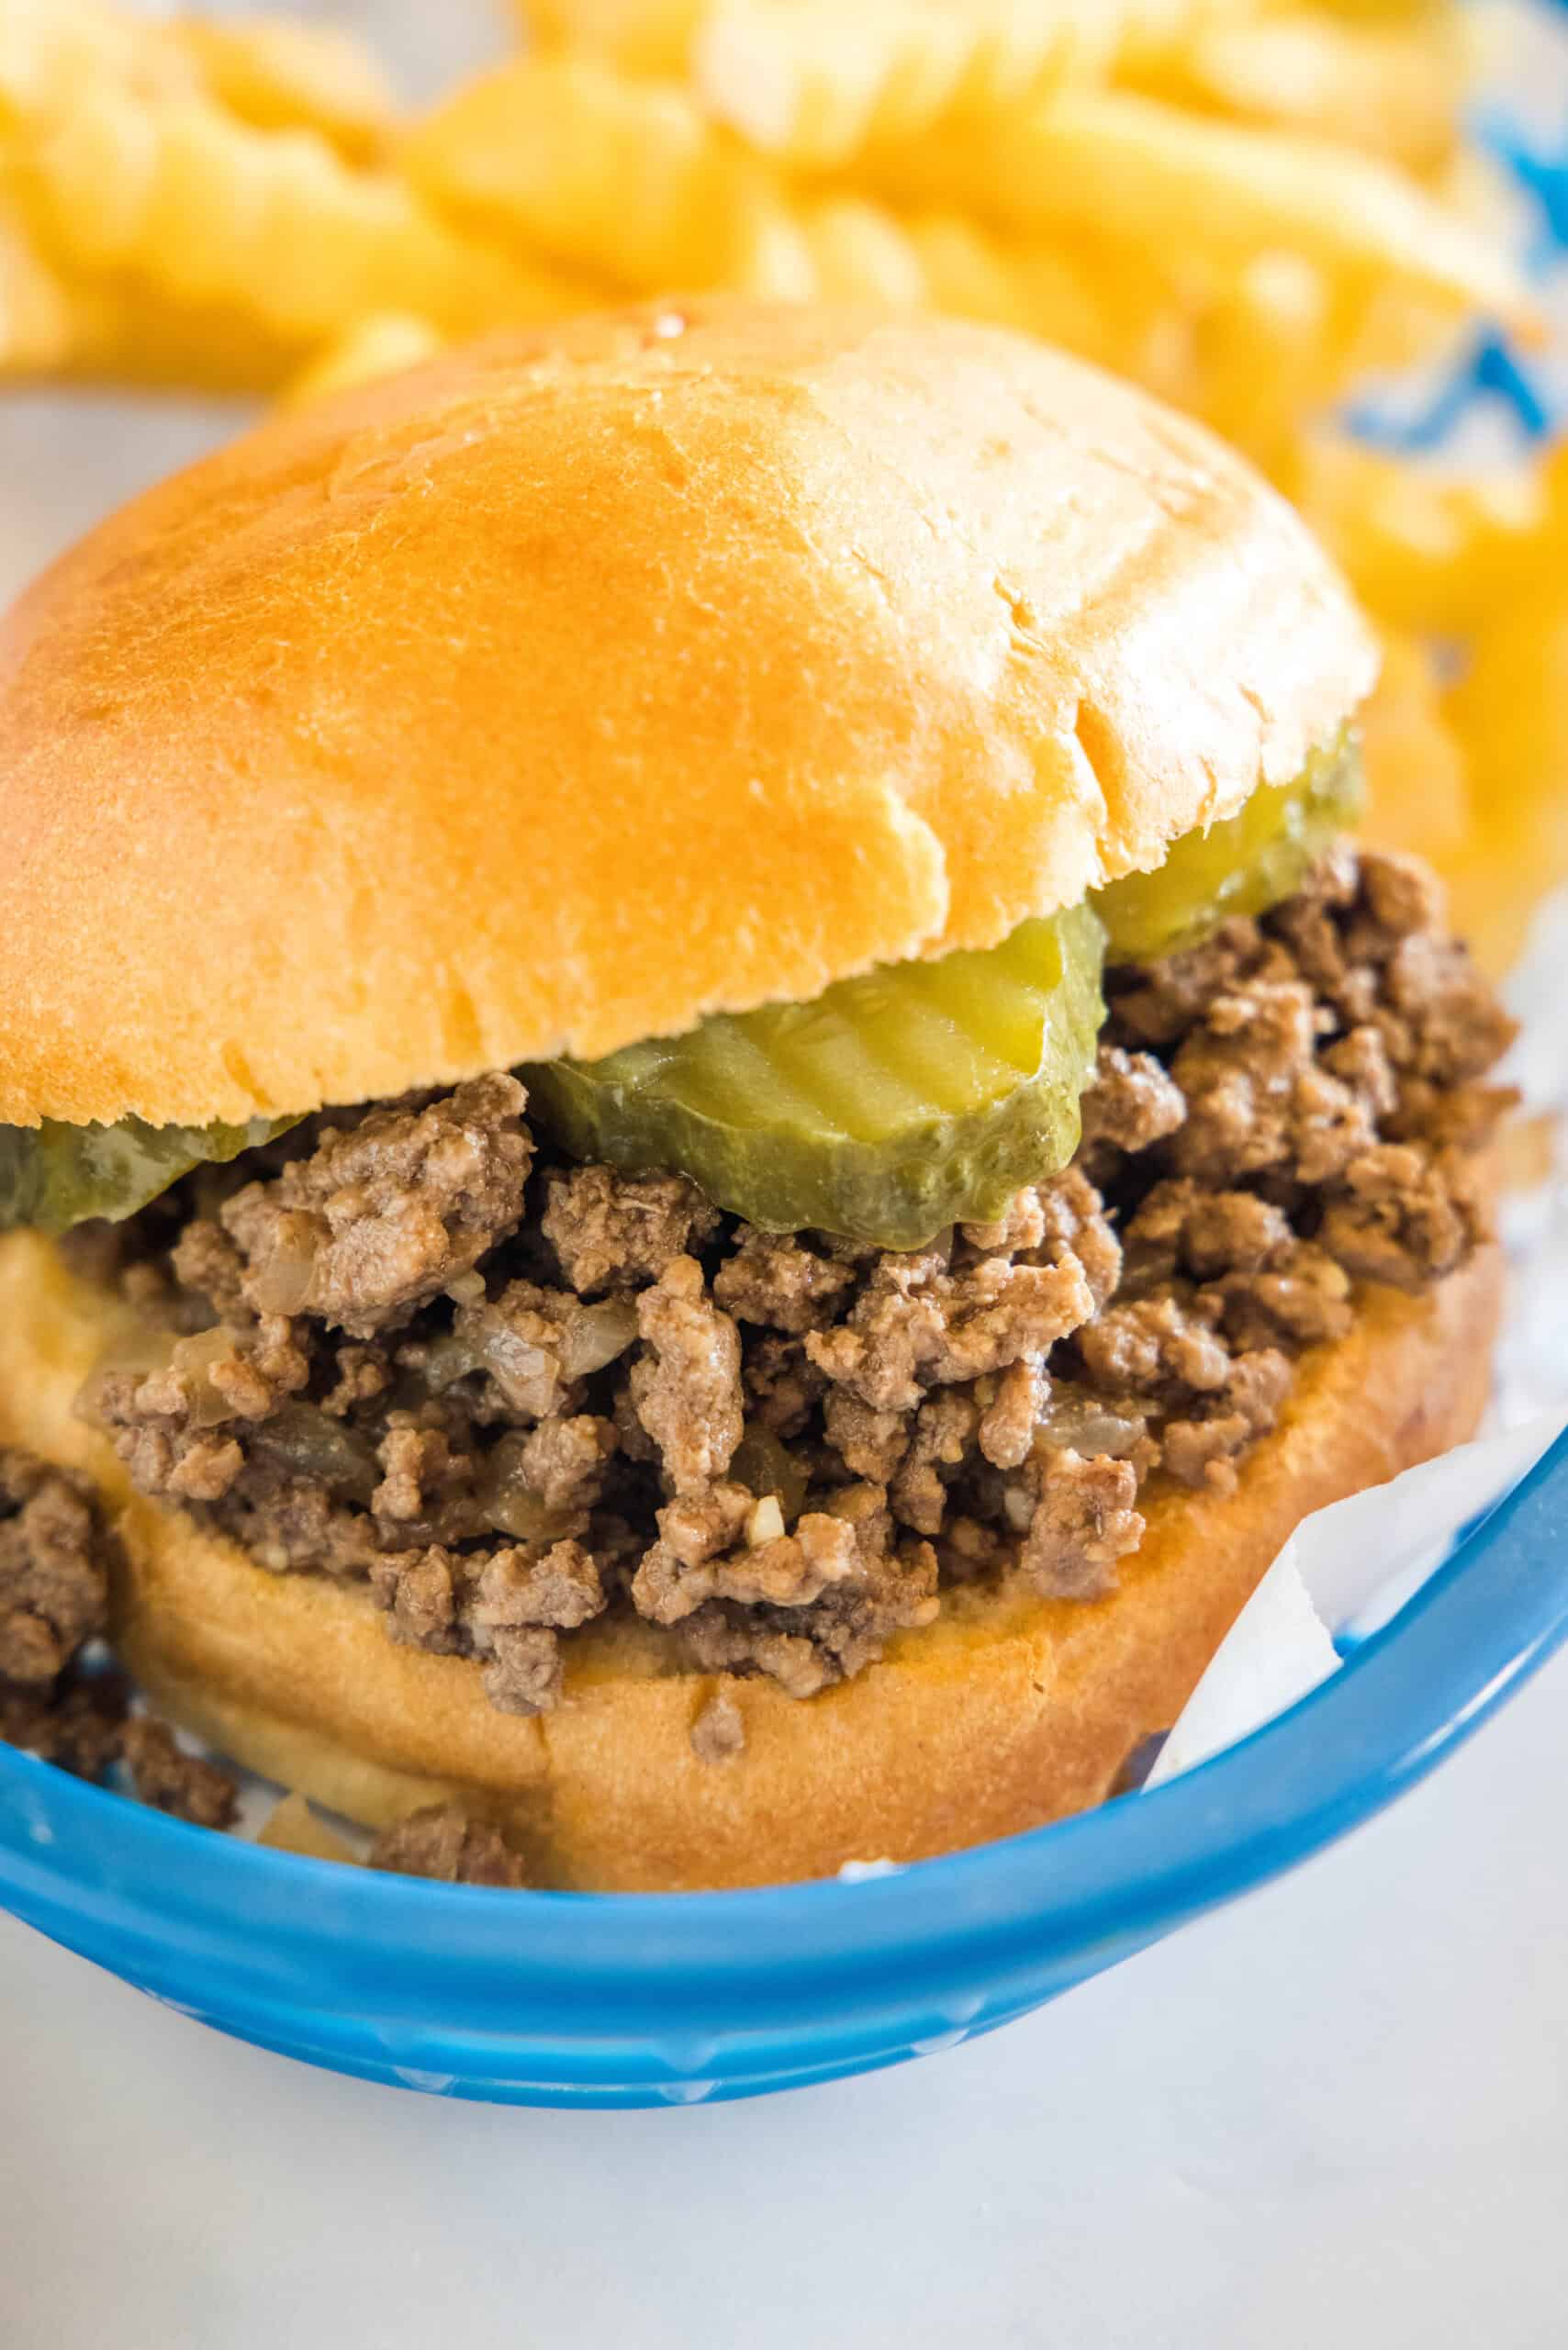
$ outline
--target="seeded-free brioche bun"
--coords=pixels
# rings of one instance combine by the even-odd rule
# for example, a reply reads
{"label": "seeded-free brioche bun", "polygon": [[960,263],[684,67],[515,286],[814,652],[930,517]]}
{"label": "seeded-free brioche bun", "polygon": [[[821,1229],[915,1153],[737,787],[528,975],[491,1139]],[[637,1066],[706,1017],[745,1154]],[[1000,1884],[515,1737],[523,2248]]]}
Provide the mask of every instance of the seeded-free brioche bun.
{"label": "seeded-free brioche bun", "polygon": [[[454,1794],[491,1813],[510,1830],[540,1883],[606,1891],[730,1886],[828,1874],[851,1857],[913,1859],[1017,1831],[1097,1802],[1145,1734],[1170,1725],[1246,1598],[1303,1515],[1435,1454],[1473,1433],[1486,1400],[1502,1280],[1495,1248],[1421,1298],[1364,1290],[1350,1336],[1304,1357],[1282,1425],[1246,1457],[1233,1494],[1151,1488],[1147,1537],[1109,1598],[1088,1604],[949,1592],[936,1625],[894,1639],[884,1661],[812,1700],[792,1700],[772,1684],[668,1670],[673,1644],[646,1627],[591,1628],[570,1636],[565,1701],[555,1713],[525,1720],[490,1708],[476,1662],[396,1646],[365,1591],[303,1574],[273,1575],[189,1517],[134,1494],[108,1444],[73,1416],[73,1398],[99,1354],[129,1323],[125,1309],[70,1276],[46,1241],[19,1233],[0,1240],[0,1326],[8,1332],[0,1438],[89,1472],[118,1524],[126,1561],[117,1599],[116,1644],[156,1706],[247,1765],[374,1827]],[[733,1695],[745,1728],[745,1751],[724,1761],[700,1762],[689,1743],[692,1721],[721,1687]]]}
{"label": "seeded-free brioche bun", "polygon": [[230,1121],[380,1097],[566,1050],[589,1056],[769,999],[803,999],[875,962],[987,944],[1110,877],[1158,864],[1174,836],[1233,811],[1260,781],[1286,782],[1353,711],[1373,677],[1372,644],[1338,577],[1289,508],[1202,429],[1082,364],[1000,330],[702,299],[513,333],[264,425],[106,521],[22,598],[0,635],[0,792],[7,888],[0,940],[0,1121]]}

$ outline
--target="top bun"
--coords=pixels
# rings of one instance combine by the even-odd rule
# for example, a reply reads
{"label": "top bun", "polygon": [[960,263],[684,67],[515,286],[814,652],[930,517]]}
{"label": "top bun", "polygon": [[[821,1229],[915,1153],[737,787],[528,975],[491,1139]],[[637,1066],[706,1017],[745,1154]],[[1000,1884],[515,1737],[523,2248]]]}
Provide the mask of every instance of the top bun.
{"label": "top bun", "polygon": [[586,1057],[771,999],[804,999],[876,962],[983,945],[1127,869],[1157,866],[1173,837],[1233,812],[1260,781],[1286,782],[1361,701],[1375,672],[1371,642],[1337,576],[1290,509],[1207,432],[1089,367],[1001,330],[700,298],[510,333],[263,427],[129,505],[53,566],[13,609],[0,639],[0,1120],[233,1121],[378,1097],[567,1050]]}

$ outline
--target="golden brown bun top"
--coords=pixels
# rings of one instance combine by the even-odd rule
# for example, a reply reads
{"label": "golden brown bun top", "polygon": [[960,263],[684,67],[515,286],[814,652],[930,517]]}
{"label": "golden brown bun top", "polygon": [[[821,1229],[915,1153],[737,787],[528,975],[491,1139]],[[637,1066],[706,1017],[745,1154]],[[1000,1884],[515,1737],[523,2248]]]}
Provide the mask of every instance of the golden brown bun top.
{"label": "golden brown bun top", "polygon": [[22,598],[0,638],[0,1118],[230,1120],[371,1098],[566,1050],[589,1056],[769,999],[802,999],[875,962],[980,945],[1128,869],[1157,865],[1171,838],[1234,811],[1260,780],[1286,781],[1361,699],[1374,671],[1371,643],[1338,579],[1292,512],[1205,431],[1079,363],[998,330],[703,299],[509,334],[262,428],[140,498],[93,533]]}

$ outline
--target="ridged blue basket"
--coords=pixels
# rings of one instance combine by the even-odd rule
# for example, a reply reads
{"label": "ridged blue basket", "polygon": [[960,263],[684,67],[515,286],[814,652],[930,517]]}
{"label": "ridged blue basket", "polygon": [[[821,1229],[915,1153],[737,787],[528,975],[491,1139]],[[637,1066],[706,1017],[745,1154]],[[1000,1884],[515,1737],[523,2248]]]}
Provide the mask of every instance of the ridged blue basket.
{"label": "ridged blue basket", "polygon": [[947,2047],[1020,2015],[1305,1856],[1382,1807],[1431,1768],[1568,1636],[1568,1435],[1391,1621],[1311,1695],[1244,1741],[1183,1777],[1054,1827],[857,1884],[830,1882],[740,1894],[594,1897],[449,1887],[295,1858],[194,1829],[0,1748],[0,1895],[20,1918],[180,2010],[256,2043],[354,2075],[439,2094],[537,2104],[634,2106],[725,2098],[825,2080]]}

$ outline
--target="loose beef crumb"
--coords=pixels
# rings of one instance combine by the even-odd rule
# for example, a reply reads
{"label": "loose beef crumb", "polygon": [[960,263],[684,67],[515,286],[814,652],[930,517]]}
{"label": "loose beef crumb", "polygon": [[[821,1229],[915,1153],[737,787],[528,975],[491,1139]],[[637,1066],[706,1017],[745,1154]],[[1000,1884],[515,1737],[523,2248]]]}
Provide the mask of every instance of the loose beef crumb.
{"label": "loose beef crumb", "polygon": [[1381,1145],[1359,1156],[1346,1169],[1344,1192],[1327,1206],[1319,1233],[1321,1247],[1352,1276],[1417,1292],[1455,1269],[1473,1249],[1481,1220],[1462,1178],[1456,1181],[1454,1169],[1406,1145]]}
{"label": "loose beef crumb", "polygon": [[0,1678],[38,1690],[57,1681],[84,1642],[103,1633],[106,1624],[108,1592],[106,1541],[85,1486],[78,1479],[27,1453],[0,1447]]}
{"label": "loose beef crumb", "polygon": [[564,1682],[558,1633],[546,1628],[502,1628],[493,1630],[482,1681],[487,1695],[496,1710],[526,1717],[552,1710],[559,1702]]}
{"label": "loose beef crumb", "polygon": [[678,1258],[695,1253],[715,1232],[720,1218],[693,1182],[672,1174],[629,1175],[602,1165],[554,1171],[547,1179],[541,1226],[544,1238],[553,1246],[567,1284],[581,1296],[634,1289],[661,1277]]}
{"label": "loose beef crumb", "polygon": [[136,1795],[141,1801],[197,1825],[219,1830],[231,1826],[238,1812],[238,1786],[232,1774],[217,1764],[184,1751],[166,1723],[143,1716],[127,1722],[123,1735],[123,1753]]}
{"label": "loose beef crumb", "polygon": [[734,1253],[726,1258],[714,1279],[715,1301],[740,1322],[759,1325],[796,1336],[829,1326],[856,1281],[853,1267],[803,1245],[798,1237],[761,1233],[743,1225],[737,1232]]}
{"label": "loose beef crumb", "polygon": [[1090,1600],[1113,1589],[1116,1561],[1137,1548],[1145,1525],[1136,1507],[1139,1479],[1131,1461],[1103,1456],[1088,1459],[1070,1449],[1047,1451],[1036,1457],[1033,1505],[1019,1561],[1021,1577],[1045,1596]]}
{"label": "loose beef crumb", "polygon": [[729,1760],[745,1750],[745,1737],[744,1719],[734,1695],[722,1685],[709,1697],[693,1720],[689,1735],[692,1751],[701,1762],[712,1763]]}
{"label": "loose beef crumb", "polygon": [[[556,1542],[541,1555],[520,1545],[500,1550],[476,1566],[476,1595],[468,1613],[474,1627],[495,1633],[521,1627],[573,1628],[601,1612],[607,1600],[598,1562],[579,1541],[568,1539]],[[467,1562],[473,1575],[475,1561]]]}
{"label": "loose beef crumb", "polygon": [[659,1448],[667,1482],[678,1494],[691,1492],[724,1473],[740,1440],[744,1425],[740,1342],[734,1321],[708,1300],[700,1267],[693,1258],[676,1259],[638,1302],[638,1328],[648,1350],[632,1371],[631,1394],[639,1420]]}
{"label": "loose beef crumb", "polygon": [[[369,1583],[395,1639],[473,1660],[497,1705],[527,1715],[557,1704],[575,1631],[610,1611],[640,1613],[700,1672],[765,1676],[801,1697],[861,1670],[938,1610],[942,1584],[1021,1575],[1058,1597],[1103,1592],[1141,1535],[1140,1490],[1154,1474],[1222,1490],[1284,1404],[1299,1353],[1350,1328],[1358,1281],[1421,1288],[1462,1263],[1482,1235],[1467,1160],[1507,1101],[1485,1078],[1510,1028],[1463,953],[1441,932],[1428,879],[1406,860],[1340,852],[1294,900],[1152,967],[1107,972],[1108,1018],[1075,1162],[1006,1206],[902,1254],[812,1232],[773,1237],[722,1217],[685,1179],[546,1162],[535,1170],[521,1089],[502,1076],[341,1123],[315,1122],[218,1177],[194,1179],[95,1253],[162,1338],[156,1370],[105,1375],[92,1402],[140,1485],[195,1511],[277,1572],[309,1568]],[[73,1631],[30,1598],[11,1608],[45,1673]]]}
{"label": "loose beef crumb", "polygon": [[1095,1077],[1082,1098],[1082,1136],[1086,1146],[1111,1146],[1119,1153],[1137,1154],[1167,1138],[1182,1125],[1188,1113],[1185,1096],[1155,1055],[1103,1042],[1099,1051]]}
{"label": "loose beef crumb", "polygon": [[373,1868],[448,1883],[521,1888],[529,1884],[522,1862],[494,1825],[476,1817],[455,1802],[422,1808],[379,1833],[368,1857]]}
{"label": "loose beef crumb", "polygon": [[421,1110],[376,1110],[345,1131],[325,1126],[310,1157],[289,1163],[274,1181],[250,1185],[224,1204],[220,1221],[243,1260],[242,1296],[254,1313],[308,1314],[361,1338],[403,1320],[471,1268],[520,1222],[532,1145],[521,1121],[527,1096],[515,1078],[496,1073],[471,1080]]}
{"label": "loose beef crumb", "polygon": [[97,1781],[119,1756],[129,1708],[129,1687],[120,1674],[109,1670],[68,1677],[48,1690],[0,1680],[0,1739],[84,1778]]}

